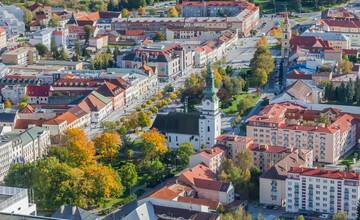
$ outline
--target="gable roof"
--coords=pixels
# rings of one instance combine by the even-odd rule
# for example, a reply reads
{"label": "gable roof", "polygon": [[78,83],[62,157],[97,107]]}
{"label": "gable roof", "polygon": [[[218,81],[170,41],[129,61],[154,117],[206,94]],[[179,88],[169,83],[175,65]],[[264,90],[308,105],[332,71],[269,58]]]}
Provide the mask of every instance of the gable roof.
{"label": "gable roof", "polygon": [[223,182],[215,180],[206,179],[194,178],[194,186],[198,188],[206,189],[216,191],[227,192],[230,186],[230,183]]}
{"label": "gable roof", "polygon": [[290,95],[294,97],[299,100],[308,101],[308,97],[311,97],[313,92],[312,88],[301,80],[298,80],[289,86],[286,92]]}
{"label": "gable roof", "polygon": [[164,133],[176,133],[181,134],[198,135],[199,133],[199,123],[200,113],[196,112],[191,113],[177,112],[171,112],[167,114],[158,114],[153,124],[153,128],[155,128]]}
{"label": "gable roof", "polygon": [[48,97],[50,92],[51,86],[47,85],[40,85],[42,86],[36,85],[28,85],[27,88],[27,94],[28,96],[43,97]]}
{"label": "gable roof", "polygon": [[75,206],[67,205],[59,208],[52,216],[52,217],[64,219],[75,220],[98,220],[99,218],[98,216],[85,210]]}
{"label": "gable roof", "polygon": [[296,79],[311,80],[312,78],[313,77],[309,74],[306,74],[297,70],[293,70],[292,72],[287,75],[287,79]]}
{"label": "gable roof", "polygon": [[184,180],[193,185],[194,185],[194,180],[195,178],[202,179],[206,179],[211,180],[216,178],[216,177],[215,173],[210,170],[205,164],[201,163],[191,168],[190,168],[184,171],[180,174],[179,178]]}
{"label": "gable roof", "polygon": [[208,206],[210,209],[215,210],[220,206],[220,202],[216,201],[208,200],[210,199],[205,199],[189,197],[185,197],[180,196],[177,200],[178,202],[182,202],[186,203],[202,205]]}

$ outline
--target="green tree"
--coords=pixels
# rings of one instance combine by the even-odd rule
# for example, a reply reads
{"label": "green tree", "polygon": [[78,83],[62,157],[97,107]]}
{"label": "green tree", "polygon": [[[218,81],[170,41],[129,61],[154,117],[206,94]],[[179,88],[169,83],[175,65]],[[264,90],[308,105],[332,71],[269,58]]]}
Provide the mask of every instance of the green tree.
{"label": "green tree", "polygon": [[132,188],[138,183],[138,174],[136,169],[136,165],[132,163],[128,162],[120,168],[119,173],[122,183],[126,188],[129,193],[130,193]]}
{"label": "green tree", "polygon": [[296,220],[305,220],[304,216],[302,215],[300,215],[296,217]]}
{"label": "green tree", "polygon": [[253,158],[252,154],[249,150],[246,150],[239,152],[237,156],[236,154],[236,159],[235,163],[240,169],[245,170],[250,170],[253,166]]}
{"label": "green tree", "polygon": [[89,25],[85,25],[84,27],[85,37],[85,44],[88,44],[90,37],[92,37],[94,33],[94,31],[93,27]]}
{"label": "green tree", "polygon": [[61,60],[68,60],[68,55],[64,47],[60,47],[62,48],[60,49],[58,59]]}
{"label": "green tree", "polygon": [[50,47],[51,53],[53,57],[53,58],[57,59],[59,56],[59,54],[58,49],[54,40],[52,38],[51,42],[51,46]]}
{"label": "green tree", "polygon": [[251,106],[251,101],[248,99],[241,99],[238,104],[237,107],[239,117],[240,116],[242,116]]}
{"label": "green tree", "polygon": [[49,20],[49,26],[51,27],[55,27],[59,26],[60,18],[58,15],[54,14],[50,17],[52,18]]}
{"label": "green tree", "polygon": [[38,52],[40,56],[44,56],[48,54],[49,52],[48,48],[43,44],[39,43],[40,44],[36,44],[35,47]]}
{"label": "green tree", "polygon": [[347,216],[346,212],[338,212],[334,214],[332,219],[335,220],[347,220]]}
{"label": "green tree", "polygon": [[189,141],[188,143],[184,143],[180,144],[178,149],[176,151],[176,156],[179,161],[179,165],[180,165],[182,169],[188,166],[189,164],[189,158],[194,152],[193,146]]}
{"label": "green tree", "polygon": [[129,11],[125,8],[121,10],[121,13],[122,17],[126,18],[129,17]]}
{"label": "green tree", "polygon": [[351,104],[353,104],[354,99],[355,91],[353,83],[354,82],[350,79],[348,83],[346,85],[345,92],[346,90],[345,95],[345,99],[346,103]]}
{"label": "green tree", "polygon": [[27,29],[29,30],[30,28],[30,24],[33,18],[31,11],[26,8],[23,6],[19,7],[23,10],[24,14],[23,18],[23,22],[25,23]]}
{"label": "green tree", "polygon": [[351,61],[347,60],[343,60],[339,63],[338,70],[341,73],[348,74],[352,72],[353,67],[353,63]]}
{"label": "green tree", "polygon": [[163,33],[161,32],[156,32],[155,36],[153,38],[154,41],[164,41],[165,39],[165,37]]}
{"label": "green tree", "polygon": [[141,128],[145,128],[150,126],[151,124],[151,120],[149,116],[144,112],[142,111],[138,113],[138,124]]}
{"label": "green tree", "polygon": [[92,69],[100,70],[101,69],[105,69],[109,67],[113,66],[114,61],[113,60],[112,54],[110,53],[104,52],[100,52],[102,53],[97,53],[94,58],[91,62]]}

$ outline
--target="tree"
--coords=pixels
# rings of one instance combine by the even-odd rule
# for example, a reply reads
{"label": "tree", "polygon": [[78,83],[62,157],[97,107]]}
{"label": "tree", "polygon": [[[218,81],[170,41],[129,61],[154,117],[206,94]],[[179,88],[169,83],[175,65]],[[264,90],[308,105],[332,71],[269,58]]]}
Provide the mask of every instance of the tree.
{"label": "tree", "polygon": [[73,165],[74,164],[79,165],[83,165],[90,164],[95,162],[94,159],[95,153],[96,151],[93,142],[88,140],[83,130],[82,130],[78,128],[69,128],[65,133],[62,144],[65,147],[69,150],[69,156],[70,156],[69,160],[71,160]]}
{"label": "tree", "polygon": [[19,7],[23,10],[24,14],[23,18],[23,22],[24,22],[28,30],[30,28],[30,24],[33,18],[31,11],[26,8],[23,6]]}
{"label": "tree", "polygon": [[27,104],[30,100],[28,96],[25,95],[21,97],[20,102],[26,103]]}
{"label": "tree", "polygon": [[189,158],[194,152],[193,145],[189,142],[187,143],[183,143],[179,145],[179,147],[176,151],[176,156],[178,160],[179,158],[179,165],[183,168],[187,167],[189,164]]}
{"label": "tree", "polygon": [[54,27],[55,27],[59,26],[60,18],[58,15],[54,14],[52,14],[51,19],[49,21],[49,26]]}
{"label": "tree", "polygon": [[305,220],[304,216],[302,215],[300,215],[296,217],[296,220]]}
{"label": "tree", "polygon": [[350,80],[349,81],[346,85],[345,94],[345,99],[346,103],[351,104],[353,104],[355,92],[353,82],[350,77]]}
{"label": "tree", "polygon": [[244,209],[241,208],[239,209],[234,212],[229,212],[225,214],[224,213],[221,217],[222,220],[252,220],[252,216],[250,214],[246,213]]}
{"label": "tree", "polygon": [[51,53],[53,57],[53,58],[57,59],[59,56],[59,54],[58,49],[54,40],[53,38],[51,41],[51,45],[50,47]]}
{"label": "tree", "polygon": [[138,10],[138,14],[142,16],[145,16],[146,14],[146,8],[144,7],[140,7]]}
{"label": "tree", "polygon": [[100,52],[102,53],[97,53],[94,58],[91,62],[92,69],[98,70],[103,69],[105,69],[109,67],[113,66],[114,61],[113,60],[112,54],[110,53],[104,52]]}
{"label": "tree", "polygon": [[120,137],[117,133],[111,132],[105,132],[95,138],[94,141],[96,152],[100,159],[107,161],[112,161],[112,160],[118,153],[121,145],[121,141]]}
{"label": "tree", "polygon": [[146,113],[142,111],[138,113],[138,125],[142,128],[149,127],[151,124],[151,120],[148,115],[147,113],[146,115]]}
{"label": "tree", "polygon": [[249,99],[241,99],[238,104],[237,106],[238,114],[238,115],[242,116],[251,106],[251,103]]}
{"label": "tree", "polygon": [[88,43],[91,36],[92,38],[94,31],[93,27],[89,25],[85,25],[84,27],[85,37],[85,44],[89,44]]}
{"label": "tree", "polygon": [[142,135],[143,146],[142,147],[143,155],[146,157],[144,158],[153,159],[164,153],[168,151],[167,145],[167,141],[165,136],[157,131],[156,129],[151,129],[150,131],[146,132]]}
{"label": "tree", "polygon": [[347,220],[347,216],[346,212],[338,212],[334,214],[332,219],[335,220]]}
{"label": "tree", "polygon": [[253,158],[252,154],[249,150],[245,150],[240,152],[236,156],[236,160],[235,164],[243,170],[250,170],[253,166]]}
{"label": "tree", "polygon": [[359,77],[357,77],[355,83],[355,99],[357,103],[357,105],[360,105],[360,81]]}
{"label": "tree", "polygon": [[122,183],[126,188],[127,192],[131,192],[131,188],[135,186],[138,182],[138,176],[135,164],[128,162],[120,168],[119,173]]}
{"label": "tree", "polygon": [[40,56],[44,56],[48,54],[49,52],[48,48],[43,44],[39,43],[40,44],[36,44],[35,47],[38,52]]}
{"label": "tree", "polygon": [[353,63],[351,61],[344,59],[339,63],[338,70],[339,72],[344,74],[348,74],[352,72],[353,67]]}
{"label": "tree", "polygon": [[7,109],[12,108],[12,104],[10,100],[9,101],[8,99],[4,101],[4,108]]}
{"label": "tree", "polygon": [[60,47],[62,48],[60,49],[58,59],[61,60],[68,60],[68,55],[64,47]]}
{"label": "tree", "polygon": [[111,11],[118,11],[119,7],[119,1],[117,0],[110,0],[110,1],[108,5],[108,10]]}
{"label": "tree", "polygon": [[161,32],[156,32],[155,36],[153,38],[154,41],[164,41],[165,39],[165,37],[163,33]]}
{"label": "tree", "polygon": [[174,7],[171,7],[168,9],[168,13],[170,17],[178,17],[179,15],[179,13],[175,6],[172,6]]}
{"label": "tree", "polygon": [[256,45],[258,46],[256,47],[264,47],[268,46],[268,41],[266,37],[267,36],[263,36],[258,40]]}
{"label": "tree", "polygon": [[126,18],[129,17],[129,11],[125,8],[121,10],[121,13],[122,17]]}

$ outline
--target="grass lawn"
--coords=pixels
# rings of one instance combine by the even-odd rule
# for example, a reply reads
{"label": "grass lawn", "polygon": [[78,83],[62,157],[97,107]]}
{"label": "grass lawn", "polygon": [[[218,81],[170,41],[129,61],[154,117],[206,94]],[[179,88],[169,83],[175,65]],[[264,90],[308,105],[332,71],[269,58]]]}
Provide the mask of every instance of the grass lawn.
{"label": "grass lawn", "polygon": [[237,107],[240,101],[241,100],[246,99],[250,100],[250,108],[254,107],[259,98],[259,96],[255,93],[243,93],[234,97],[232,103],[225,109],[223,109],[223,112],[227,114],[232,114],[237,113]]}
{"label": "grass lawn", "polygon": [[349,165],[353,164],[353,159],[356,158],[354,159],[359,160],[360,154],[359,152],[355,151],[354,152],[349,155],[349,156],[344,159],[340,161],[339,160],[339,164],[345,165]]}

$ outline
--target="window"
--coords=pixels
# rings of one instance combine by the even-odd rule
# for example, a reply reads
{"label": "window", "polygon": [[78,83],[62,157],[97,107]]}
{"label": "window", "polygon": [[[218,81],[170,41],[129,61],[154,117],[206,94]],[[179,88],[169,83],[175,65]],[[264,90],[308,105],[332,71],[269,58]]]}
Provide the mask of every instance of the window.
{"label": "window", "polygon": [[208,132],[210,132],[210,126],[207,127]]}

